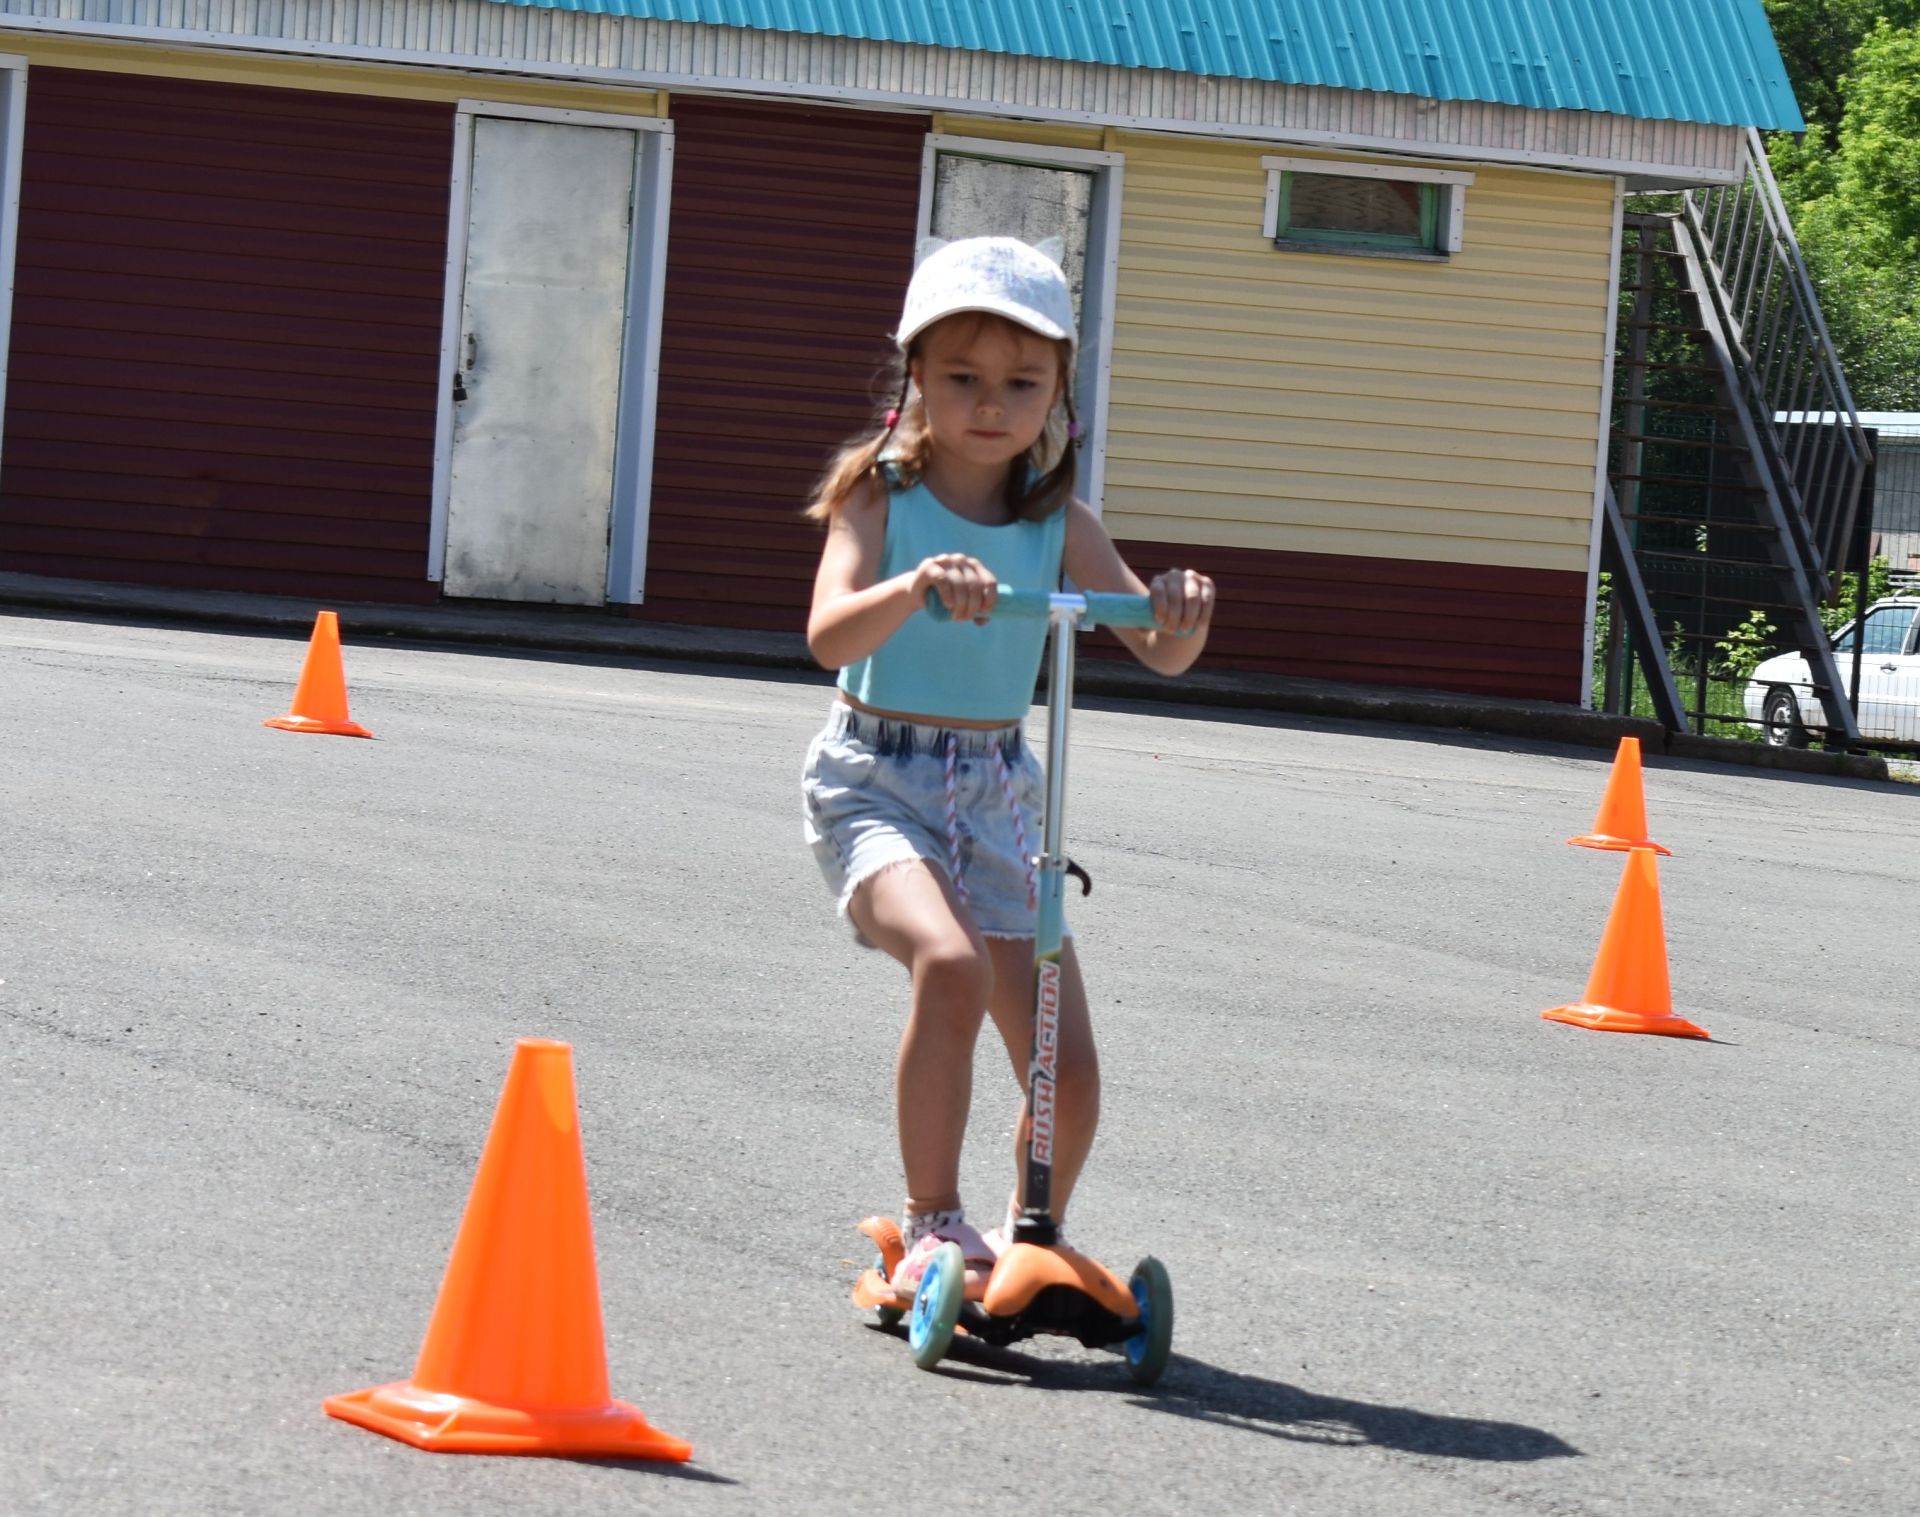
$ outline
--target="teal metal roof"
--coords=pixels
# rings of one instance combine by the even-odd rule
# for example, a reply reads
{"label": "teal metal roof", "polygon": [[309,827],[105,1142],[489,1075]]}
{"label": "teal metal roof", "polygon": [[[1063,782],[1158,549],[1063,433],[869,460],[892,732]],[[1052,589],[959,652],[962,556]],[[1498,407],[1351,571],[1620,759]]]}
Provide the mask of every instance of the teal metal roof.
{"label": "teal metal roof", "polygon": [[1013,55],[1556,109],[1595,110],[1634,117],[1793,129],[1803,126],[1761,0],[501,0],[549,8],[831,37],[919,44]]}

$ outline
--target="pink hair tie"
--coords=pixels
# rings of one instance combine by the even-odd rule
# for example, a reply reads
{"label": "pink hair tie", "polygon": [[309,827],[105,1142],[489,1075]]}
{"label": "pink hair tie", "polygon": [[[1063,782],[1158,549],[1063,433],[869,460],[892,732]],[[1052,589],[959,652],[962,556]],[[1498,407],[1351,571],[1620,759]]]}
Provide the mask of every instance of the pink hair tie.
{"label": "pink hair tie", "polygon": [[897,407],[889,410],[885,413],[884,424],[889,429],[895,428],[899,420],[900,413]]}
{"label": "pink hair tie", "polygon": [[1070,441],[1079,441],[1082,435],[1080,424],[1075,420],[1068,423],[1067,434]]}

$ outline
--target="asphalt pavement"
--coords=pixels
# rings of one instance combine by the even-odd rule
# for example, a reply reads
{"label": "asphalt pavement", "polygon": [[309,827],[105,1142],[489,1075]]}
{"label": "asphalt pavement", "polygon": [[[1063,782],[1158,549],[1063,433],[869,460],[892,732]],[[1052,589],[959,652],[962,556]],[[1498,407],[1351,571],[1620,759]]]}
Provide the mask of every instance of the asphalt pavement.
{"label": "asphalt pavement", "polygon": [[[1055,1342],[965,1351],[930,1374],[846,1301],[868,1249],[853,1224],[899,1202],[889,1094],[904,978],[844,933],[800,837],[796,771],[829,696],[818,677],[606,657],[352,642],[345,663],[362,741],[264,729],[290,698],[301,638],[15,613],[0,619],[0,818],[0,1513],[103,1514],[990,1513],[1540,1514],[1909,1514],[1920,1485],[1915,1279],[1919,787],[1653,758],[1646,769],[1677,1010],[1711,1030],[1712,1043],[1599,1034],[1540,1020],[1583,986],[1620,873],[1619,857],[1564,846],[1590,824],[1608,772],[1604,750],[1383,724],[1093,699],[1075,718],[1068,842],[1096,889],[1070,907],[1093,992],[1107,1088],[1102,1135],[1074,1208],[1074,1241],[1124,1271],[1147,1251],[1167,1262],[1179,1304],[1172,1365],[1157,1388],[1133,1389],[1114,1357]],[[559,1037],[573,1045],[613,1391],[696,1448],[688,1467],[428,1455],[321,1415],[321,1398],[409,1373],[517,1036]],[[1015,1091],[998,1052],[982,1048],[965,1188],[988,1216],[1006,1193]]]}

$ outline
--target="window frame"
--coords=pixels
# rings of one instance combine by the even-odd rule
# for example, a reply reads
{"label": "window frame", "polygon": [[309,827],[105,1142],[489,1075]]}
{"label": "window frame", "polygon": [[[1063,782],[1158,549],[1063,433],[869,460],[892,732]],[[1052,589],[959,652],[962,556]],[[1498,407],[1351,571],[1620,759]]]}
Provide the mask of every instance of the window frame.
{"label": "window frame", "polygon": [[[1282,250],[1443,262],[1464,248],[1465,189],[1475,181],[1473,172],[1430,168],[1425,166],[1269,155],[1260,160],[1267,177],[1262,235]],[[1422,243],[1417,246],[1393,234],[1307,230],[1284,231],[1291,176],[1299,174],[1362,178],[1415,184],[1420,188]]]}
{"label": "window frame", "polygon": [[10,352],[11,324],[15,302],[16,256],[23,169],[23,149],[30,64],[25,54],[0,53],[0,423],[4,422],[4,402]]}

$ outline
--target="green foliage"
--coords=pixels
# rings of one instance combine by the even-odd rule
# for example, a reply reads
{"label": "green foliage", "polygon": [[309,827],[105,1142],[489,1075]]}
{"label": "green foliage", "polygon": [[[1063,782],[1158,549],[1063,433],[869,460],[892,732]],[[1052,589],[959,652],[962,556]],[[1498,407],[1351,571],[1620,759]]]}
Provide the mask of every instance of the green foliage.
{"label": "green foliage", "polygon": [[1741,623],[1732,629],[1714,646],[1718,657],[1714,660],[1713,672],[1716,677],[1745,682],[1756,666],[1775,651],[1776,625],[1761,611],[1755,610]]}
{"label": "green foliage", "polygon": [[1765,0],[1768,17],[1799,103],[1810,127],[1818,125],[1831,133],[1839,128],[1843,109],[1843,80],[1852,71],[1855,51],[1881,18],[1900,28],[1920,25],[1920,0]]}
{"label": "green foliage", "polygon": [[[1778,133],[1768,149],[1856,403],[1865,410],[1920,410],[1920,0],[1780,0],[1769,6],[1790,65],[1814,69],[1805,81],[1794,73],[1811,121],[1803,142]],[[1829,121],[1819,103],[1830,72],[1838,106],[1837,120]],[[1846,67],[1832,74],[1837,50],[1851,38]]]}
{"label": "green foliage", "polygon": [[1912,257],[1920,257],[1920,23],[1897,29],[1884,21],[1860,43],[1846,86],[1846,110],[1840,128],[1838,190],[1856,209],[1856,213],[1884,227],[1890,239]]}
{"label": "green foliage", "polygon": [[[1848,570],[1839,576],[1838,591],[1830,603],[1821,606],[1820,615],[1826,630],[1831,634],[1853,618],[1858,598],[1858,574]],[[1870,605],[1891,593],[1889,560],[1882,556],[1876,556],[1869,563],[1866,603]]]}

